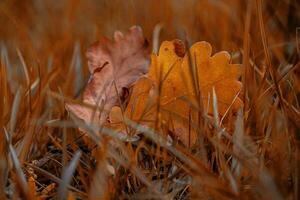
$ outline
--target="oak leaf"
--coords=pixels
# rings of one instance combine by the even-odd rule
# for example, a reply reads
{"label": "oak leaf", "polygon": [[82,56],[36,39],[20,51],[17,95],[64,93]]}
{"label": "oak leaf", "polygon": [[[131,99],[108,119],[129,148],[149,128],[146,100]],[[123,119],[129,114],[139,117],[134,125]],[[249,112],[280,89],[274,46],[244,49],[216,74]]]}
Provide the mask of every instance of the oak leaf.
{"label": "oak leaf", "polygon": [[[140,79],[135,85],[127,107],[125,112],[125,116],[140,123],[154,128],[155,122],[157,118],[172,132],[187,146],[195,143],[197,137],[196,130],[191,124],[196,124],[198,120],[197,110],[191,107],[191,103],[196,101],[196,90],[192,78],[197,76],[199,88],[201,95],[204,108],[211,115],[213,111],[212,102],[212,90],[215,89],[218,101],[218,110],[220,115],[223,116],[229,108],[235,112],[244,104],[238,96],[242,88],[242,84],[238,80],[241,74],[241,66],[239,65],[230,63],[230,55],[224,51],[217,53],[212,56],[212,48],[210,44],[206,42],[198,42],[191,46],[188,54],[184,52],[184,44],[178,40],[172,41],[164,41],[161,45],[158,55],[152,55],[150,69],[147,77]],[[194,74],[190,66],[195,66]],[[122,123],[120,119],[118,123]]]}
{"label": "oak leaf", "polygon": [[79,118],[85,121],[86,124],[94,123],[101,125],[105,122],[113,106],[118,105],[126,93],[126,89],[130,88],[140,77],[148,72],[148,69],[150,60],[147,48],[147,43],[143,35],[142,29],[138,26],[134,26],[125,34],[117,30],[114,35],[114,41],[107,38],[103,38],[94,44],[87,50],[86,55],[88,62],[89,70],[91,74],[89,81],[84,91],[83,98],[83,102],[94,107],[95,109],[75,104],[66,104],[66,108]]}

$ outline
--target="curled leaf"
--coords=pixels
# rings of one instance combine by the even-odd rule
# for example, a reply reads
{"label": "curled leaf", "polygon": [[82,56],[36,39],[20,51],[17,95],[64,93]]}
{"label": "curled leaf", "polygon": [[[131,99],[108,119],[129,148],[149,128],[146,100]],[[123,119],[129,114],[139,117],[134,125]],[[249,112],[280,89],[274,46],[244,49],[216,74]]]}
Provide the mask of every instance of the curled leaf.
{"label": "curled leaf", "polygon": [[106,120],[113,106],[118,105],[122,102],[124,95],[126,95],[126,90],[132,86],[140,77],[148,72],[149,61],[150,61],[147,47],[147,43],[143,35],[141,28],[137,26],[133,26],[125,35],[119,31],[116,31],[114,35],[114,41],[107,38],[103,38],[94,44],[87,50],[86,54],[91,75],[83,95],[83,102],[87,104],[92,105],[94,109],[74,104],[66,104],[67,109],[73,113],[79,118],[83,120],[87,123],[92,123],[103,124]]}

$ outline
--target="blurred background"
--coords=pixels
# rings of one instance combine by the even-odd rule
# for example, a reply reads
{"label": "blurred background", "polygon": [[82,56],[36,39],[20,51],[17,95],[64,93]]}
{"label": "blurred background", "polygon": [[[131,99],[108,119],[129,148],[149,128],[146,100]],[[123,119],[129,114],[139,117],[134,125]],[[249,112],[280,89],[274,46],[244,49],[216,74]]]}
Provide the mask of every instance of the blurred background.
{"label": "blurred background", "polygon": [[[65,72],[70,65],[75,50],[81,57],[80,64],[86,65],[85,59],[82,55],[86,48],[101,36],[111,36],[115,30],[125,30],[136,24],[142,27],[148,40],[151,41],[154,27],[160,22],[163,26],[160,41],[186,37],[191,42],[202,40],[210,42],[214,48],[214,51],[225,50],[232,52],[240,52],[243,47],[245,24],[248,1],[244,0],[132,0],[125,1],[119,0],[24,0],[1,0],[0,5],[0,44],[7,49],[13,67],[21,64],[17,57],[16,48],[22,53],[32,78],[39,72],[41,76],[52,68],[61,68],[61,73]],[[263,0],[262,5],[264,23],[269,46],[272,50],[272,57],[277,65],[281,62],[293,62],[297,55],[292,55],[296,47],[296,29],[300,22],[299,4],[297,0]],[[253,1],[249,34],[251,54],[252,59],[263,59],[264,55],[255,2]],[[85,78],[87,72],[87,67],[81,67]],[[13,70],[19,70],[18,66]]]}

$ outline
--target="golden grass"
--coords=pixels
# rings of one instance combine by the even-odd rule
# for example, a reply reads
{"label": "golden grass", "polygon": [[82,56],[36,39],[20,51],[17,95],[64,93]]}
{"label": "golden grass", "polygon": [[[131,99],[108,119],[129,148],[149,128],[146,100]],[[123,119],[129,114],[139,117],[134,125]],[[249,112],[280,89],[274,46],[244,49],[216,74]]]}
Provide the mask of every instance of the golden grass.
{"label": "golden grass", "polygon": [[[300,123],[299,38],[300,6],[296,0],[273,1],[269,0],[244,1],[238,0],[204,1],[155,0],[151,1],[93,0],[30,1],[2,0],[0,4],[0,138],[0,199],[56,199],[251,199],[299,199],[299,155]],[[152,130],[126,119],[125,124],[132,129],[143,133],[137,141],[127,142],[119,140],[115,132],[107,128],[101,128],[101,136],[95,134],[100,127],[89,127],[68,114],[65,109],[65,103],[79,96],[89,75],[84,53],[85,49],[102,35],[111,36],[115,30],[125,30],[133,24],[139,24],[153,45],[153,52],[157,52],[159,42],[176,38],[183,39],[189,45],[196,41],[205,40],[211,43],[215,51],[226,50],[230,52],[234,63],[243,63],[244,72],[242,76],[244,107],[236,116],[219,119],[217,114],[208,117],[202,109],[200,100],[193,108],[199,111],[199,123],[193,125],[198,134],[197,144],[188,148],[178,143],[170,145],[167,137],[156,132],[163,132],[159,127],[160,122],[158,117],[158,129]],[[86,136],[79,132],[78,127],[87,131]]]}

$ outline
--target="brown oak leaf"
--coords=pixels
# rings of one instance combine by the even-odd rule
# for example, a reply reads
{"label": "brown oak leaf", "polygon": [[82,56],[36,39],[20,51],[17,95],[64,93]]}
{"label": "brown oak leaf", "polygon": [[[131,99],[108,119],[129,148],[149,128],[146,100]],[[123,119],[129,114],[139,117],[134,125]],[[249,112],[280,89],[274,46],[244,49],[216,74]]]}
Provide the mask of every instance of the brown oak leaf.
{"label": "brown oak leaf", "polygon": [[83,98],[83,102],[94,107],[95,109],[76,104],[66,104],[66,108],[87,124],[94,123],[101,126],[107,119],[109,113],[114,105],[118,105],[123,96],[126,95],[126,89],[130,88],[139,78],[148,72],[150,62],[150,58],[147,47],[148,45],[143,35],[142,29],[137,26],[132,26],[126,34],[119,31],[114,32],[114,40],[103,38],[88,48],[86,55],[88,62],[89,70],[91,74],[89,81],[84,91]]}
{"label": "brown oak leaf", "polygon": [[[212,115],[213,111],[212,92],[214,87],[217,96],[218,110],[219,115],[223,116],[229,109],[235,112],[242,107],[243,103],[239,96],[243,84],[237,79],[241,76],[242,66],[230,63],[230,55],[224,51],[212,55],[212,48],[210,44],[206,42],[198,42],[192,45],[189,50],[190,56],[184,53],[184,44],[178,40],[173,41],[164,41],[161,45],[158,55],[152,55],[150,69],[147,77],[140,79],[135,85],[127,107],[124,116],[141,124],[154,128],[157,117],[173,134],[187,146],[193,145],[197,138],[197,130],[192,126],[197,124],[198,120],[198,111],[191,106],[191,102],[196,102],[195,87],[192,80],[192,74],[197,74],[199,87],[205,112]],[[112,121],[120,122],[118,127],[117,124],[114,128],[123,132],[122,119],[113,118]],[[191,66],[188,61],[193,62],[196,69],[194,73],[191,72]],[[118,114],[111,114],[112,118]],[[159,104],[159,110],[156,108]]]}

